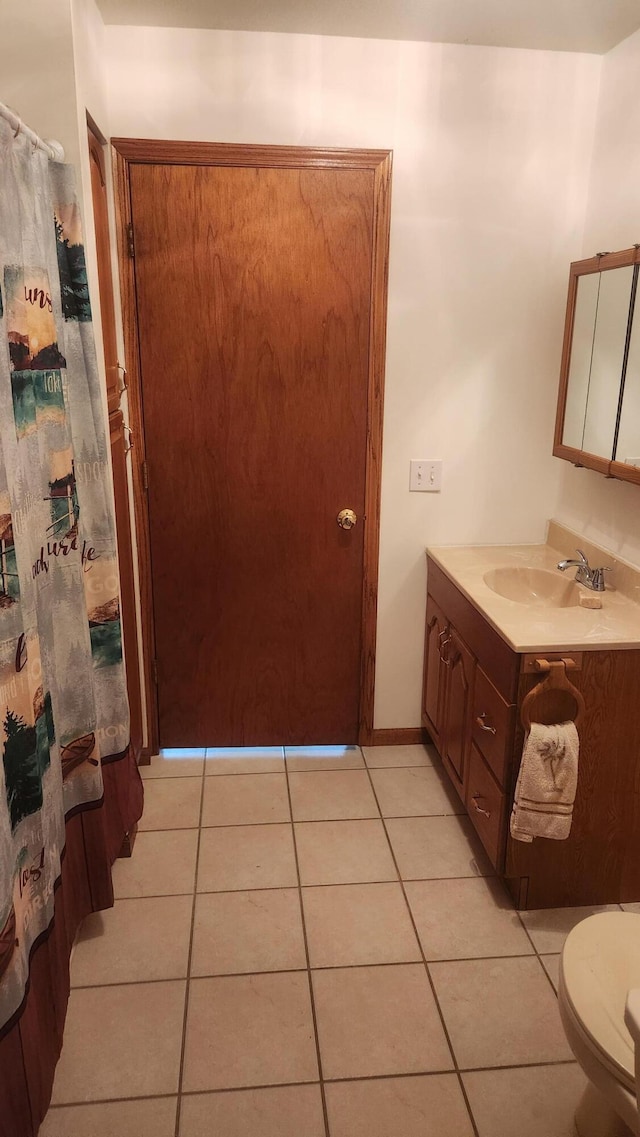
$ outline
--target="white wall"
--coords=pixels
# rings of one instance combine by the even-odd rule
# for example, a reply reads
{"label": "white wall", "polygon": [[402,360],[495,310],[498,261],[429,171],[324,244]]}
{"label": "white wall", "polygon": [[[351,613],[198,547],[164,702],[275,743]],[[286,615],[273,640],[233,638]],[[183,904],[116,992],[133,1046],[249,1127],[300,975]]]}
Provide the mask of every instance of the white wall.
{"label": "white wall", "polygon": [[[584,240],[571,259],[590,256],[599,251],[625,249],[640,241],[640,31],[609,52],[603,59],[600,96]],[[640,487],[609,479],[590,471],[575,468],[560,461],[561,478],[555,516],[596,543],[604,545],[636,565],[640,565]]]}
{"label": "white wall", "polygon": [[76,96],[71,24],[70,0],[3,0],[0,4],[0,42],[2,53],[0,68],[0,100],[13,108],[28,125],[43,137],[56,139],[62,144],[68,161],[77,163],[79,155],[76,115]]}
{"label": "white wall", "polygon": [[[581,247],[601,59],[595,56],[446,45],[255,33],[106,27],[110,125],[114,135],[232,142],[393,148],[394,162],[383,482],[376,715],[378,728],[419,724],[425,575],[424,548],[427,543],[508,542],[543,539],[546,519],[552,514],[560,474],[551,452],[568,262]],[[440,496],[408,494],[409,458],[443,457],[445,482]]]}

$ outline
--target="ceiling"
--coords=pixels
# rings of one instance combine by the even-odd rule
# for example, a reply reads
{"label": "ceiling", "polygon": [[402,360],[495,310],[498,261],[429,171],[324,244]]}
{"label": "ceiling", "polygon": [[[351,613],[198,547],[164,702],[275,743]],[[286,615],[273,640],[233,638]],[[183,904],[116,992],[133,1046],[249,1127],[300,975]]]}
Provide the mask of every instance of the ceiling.
{"label": "ceiling", "polygon": [[594,53],[603,54],[640,27],[640,0],[265,0],[96,0],[107,24],[279,32],[437,42]]}

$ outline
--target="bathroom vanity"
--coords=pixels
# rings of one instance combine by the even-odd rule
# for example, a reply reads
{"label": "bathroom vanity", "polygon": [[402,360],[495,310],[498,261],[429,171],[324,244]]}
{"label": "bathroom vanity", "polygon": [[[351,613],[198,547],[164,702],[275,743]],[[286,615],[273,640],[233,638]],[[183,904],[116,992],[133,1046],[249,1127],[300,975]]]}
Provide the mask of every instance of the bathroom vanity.
{"label": "bathroom vanity", "polygon": [[[592,564],[614,566],[609,578],[616,586],[599,595],[587,592],[555,567],[582,542],[565,528],[551,522],[547,545],[429,549],[422,721],[498,875],[502,877],[519,909],[640,901],[640,603],[640,575],[602,550],[586,545]],[[519,712],[525,696],[541,678],[536,660],[553,661],[563,658],[572,660],[571,682],[583,695],[587,709],[579,725],[580,747],[578,786],[570,837],[564,841],[537,838],[530,844],[511,839],[509,821],[524,738]],[[551,721],[560,721],[571,713],[559,695],[557,705],[550,704]]]}

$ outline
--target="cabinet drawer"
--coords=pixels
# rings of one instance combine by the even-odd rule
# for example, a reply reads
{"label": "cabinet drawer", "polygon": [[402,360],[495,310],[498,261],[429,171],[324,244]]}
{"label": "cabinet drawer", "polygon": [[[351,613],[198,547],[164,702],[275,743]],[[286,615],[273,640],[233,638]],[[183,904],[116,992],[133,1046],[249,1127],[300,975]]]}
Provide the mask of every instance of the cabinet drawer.
{"label": "cabinet drawer", "polygon": [[466,793],[466,804],[469,816],[494,866],[500,868],[502,836],[508,799],[501,792],[476,746],[472,744],[470,754],[469,769]]}
{"label": "cabinet drawer", "polygon": [[476,674],[472,719],[472,738],[501,786],[505,785],[508,759],[512,748],[512,732],[515,708],[505,701],[487,677],[482,669],[478,666]]}

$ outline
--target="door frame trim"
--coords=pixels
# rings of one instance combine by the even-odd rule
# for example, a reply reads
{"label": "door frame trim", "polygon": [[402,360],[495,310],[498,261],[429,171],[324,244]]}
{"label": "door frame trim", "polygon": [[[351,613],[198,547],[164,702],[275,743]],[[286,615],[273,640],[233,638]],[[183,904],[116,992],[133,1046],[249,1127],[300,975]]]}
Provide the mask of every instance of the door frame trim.
{"label": "door frame trim", "polygon": [[156,164],[251,166],[294,168],[367,169],[373,172],[372,272],[371,276],[365,485],[360,696],[358,743],[368,745],[373,741],[381,480],[392,154],[392,150],[346,149],[226,144],[125,138],[111,139],[115,186],[117,241],[130,424],[136,444],[131,455],[140,588],[142,640],[148,738],[152,753],[158,753],[159,739],[157,688],[154,678],[155,650],[148,507],[145,480],[145,445],[134,259],[129,254],[128,226],[132,223],[130,172],[132,164]]}

